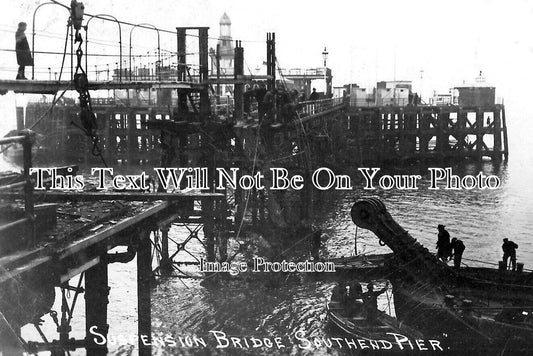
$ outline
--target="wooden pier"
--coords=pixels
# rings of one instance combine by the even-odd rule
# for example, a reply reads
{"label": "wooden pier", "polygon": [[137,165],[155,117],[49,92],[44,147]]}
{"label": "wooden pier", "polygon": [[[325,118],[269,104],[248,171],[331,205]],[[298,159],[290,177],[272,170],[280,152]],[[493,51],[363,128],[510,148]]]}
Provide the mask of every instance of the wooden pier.
{"label": "wooden pier", "polygon": [[440,161],[448,159],[460,160],[467,159],[480,160],[484,158],[490,158],[495,161],[500,161],[507,158],[509,154],[505,110],[503,105],[466,107],[456,106],[395,106],[362,108],[350,107],[347,113],[350,125],[349,129],[354,149],[359,162],[408,161]]}

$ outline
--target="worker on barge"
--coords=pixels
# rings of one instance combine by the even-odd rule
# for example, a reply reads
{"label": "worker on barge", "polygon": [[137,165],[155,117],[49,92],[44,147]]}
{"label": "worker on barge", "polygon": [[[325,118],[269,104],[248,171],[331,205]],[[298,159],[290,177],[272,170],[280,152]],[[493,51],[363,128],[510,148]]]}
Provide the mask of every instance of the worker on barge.
{"label": "worker on barge", "polygon": [[337,302],[341,304],[345,314],[351,317],[355,316],[361,311],[363,304],[363,296],[362,287],[360,283],[356,281],[349,283],[345,281],[341,281],[333,288],[331,300]]}
{"label": "worker on barge", "polygon": [[374,322],[377,318],[378,311],[377,300],[378,296],[386,292],[389,286],[388,280],[386,286],[382,289],[378,291],[374,291],[374,286],[372,282],[367,285],[368,292],[363,293],[363,299],[365,308],[367,312],[367,320],[370,322]]}
{"label": "worker on barge", "polygon": [[440,224],[438,226],[438,238],[436,246],[437,250],[437,257],[443,261],[443,262],[447,262],[451,254],[451,250],[450,235],[446,229],[444,225]]}
{"label": "worker on barge", "polygon": [[461,265],[462,255],[465,249],[465,247],[464,243],[460,240],[456,238],[452,238],[450,246],[452,252],[451,257],[453,257],[454,263],[454,269],[459,270]]}
{"label": "worker on barge", "polygon": [[509,257],[511,259],[512,271],[516,271],[516,250],[518,247],[518,245],[512,241],[510,241],[506,238],[503,239],[502,249],[504,253],[503,256],[503,260],[505,264],[506,268],[508,265],[508,261]]}

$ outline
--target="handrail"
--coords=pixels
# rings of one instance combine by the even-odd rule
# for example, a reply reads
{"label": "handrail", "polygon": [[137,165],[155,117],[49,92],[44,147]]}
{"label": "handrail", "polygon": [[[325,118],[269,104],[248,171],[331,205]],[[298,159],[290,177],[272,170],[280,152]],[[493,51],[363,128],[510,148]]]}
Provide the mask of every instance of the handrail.
{"label": "handrail", "polygon": [[0,138],[0,145],[4,144],[17,143],[22,143],[26,138],[26,136],[24,135],[18,135],[20,136],[15,136]]}
{"label": "handrail", "polygon": [[326,99],[322,99],[311,101],[306,101],[298,103],[298,112],[301,116],[305,116],[314,115],[331,109],[340,105],[346,104],[344,98],[328,98]]}
{"label": "handrail", "polygon": [[29,219],[28,217],[24,218],[23,218],[0,226],[0,233],[3,233],[4,231],[8,231],[11,229],[20,225],[25,225],[23,224],[29,223],[31,224],[33,219]]}
{"label": "handrail", "polygon": [[0,191],[7,190],[9,190],[22,187],[26,185],[26,182],[24,181],[20,181],[22,182],[19,182],[11,184],[0,186]]}

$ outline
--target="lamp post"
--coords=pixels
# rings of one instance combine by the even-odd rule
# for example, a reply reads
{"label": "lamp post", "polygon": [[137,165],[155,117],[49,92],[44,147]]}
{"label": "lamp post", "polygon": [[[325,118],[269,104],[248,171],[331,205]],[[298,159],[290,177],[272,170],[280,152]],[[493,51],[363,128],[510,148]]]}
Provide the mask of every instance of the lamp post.
{"label": "lamp post", "polygon": [[327,97],[328,92],[327,73],[327,59],[329,54],[327,51],[326,47],[324,47],[322,54],[324,62],[324,75],[325,87],[325,91],[324,93]]}

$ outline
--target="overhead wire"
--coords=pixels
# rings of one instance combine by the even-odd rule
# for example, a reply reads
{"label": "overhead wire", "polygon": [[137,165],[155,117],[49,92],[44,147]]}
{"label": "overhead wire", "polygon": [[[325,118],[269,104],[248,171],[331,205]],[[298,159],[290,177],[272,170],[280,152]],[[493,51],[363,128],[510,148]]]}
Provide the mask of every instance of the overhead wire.
{"label": "overhead wire", "polygon": [[[106,21],[117,22],[124,25],[135,27],[143,28],[152,30],[156,30],[163,33],[167,33],[175,35],[177,31],[171,30],[160,28],[156,26],[152,27],[145,25],[139,24],[135,24],[127,21],[121,20],[116,20],[101,16],[92,14],[85,12],[85,15],[88,16],[104,20]],[[251,40],[238,40],[240,41],[246,43],[262,43],[265,41]],[[57,4],[70,10],[69,6],[63,4],[56,0],[50,0]],[[191,37],[199,38],[199,35],[191,34],[186,33],[186,36]],[[208,40],[218,40],[218,38],[211,37],[207,36]],[[232,40],[232,42],[236,42],[237,40]]]}

